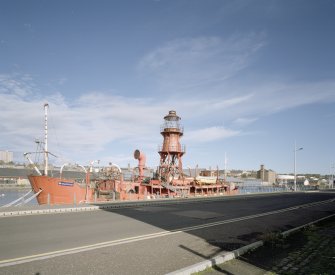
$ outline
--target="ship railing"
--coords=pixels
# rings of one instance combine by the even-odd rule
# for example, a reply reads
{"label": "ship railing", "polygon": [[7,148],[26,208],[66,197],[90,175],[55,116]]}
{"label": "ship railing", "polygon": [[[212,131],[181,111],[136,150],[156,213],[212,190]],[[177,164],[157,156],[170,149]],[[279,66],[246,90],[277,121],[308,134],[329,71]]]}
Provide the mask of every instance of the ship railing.
{"label": "ship railing", "polygon": [[169,184],[165,182],[161,182],[161,185],[167,189],[168,189],[176,193],[177,193],[177,188],[176,188],[172,185]]}
{"label": "ship railing", "polygon": [[178,124],[164,124],[160,126],[160,130],[161,134],[163,132],[175,132],[183,134],[184,132],[184,127]]}

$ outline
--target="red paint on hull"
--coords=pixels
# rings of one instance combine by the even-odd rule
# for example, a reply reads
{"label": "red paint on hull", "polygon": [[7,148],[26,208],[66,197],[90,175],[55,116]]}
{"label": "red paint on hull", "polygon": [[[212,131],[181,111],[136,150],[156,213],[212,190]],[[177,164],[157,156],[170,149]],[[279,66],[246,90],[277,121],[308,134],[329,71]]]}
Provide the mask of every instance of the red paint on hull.
{"label": "red paint on hull", "polygon": [[[50,177],[46,176],[39,176],[30,175],[28,178],[35,193],[42,191],[37,197],[38,204],[46,204],[50,203],[51,205],[58,204],[75,204],[80,203],[85,201],[86,197],[86,187],[82,187],[77,183],[72,180],[57,178]],[[92,194],[87,194],[88,197]]]}

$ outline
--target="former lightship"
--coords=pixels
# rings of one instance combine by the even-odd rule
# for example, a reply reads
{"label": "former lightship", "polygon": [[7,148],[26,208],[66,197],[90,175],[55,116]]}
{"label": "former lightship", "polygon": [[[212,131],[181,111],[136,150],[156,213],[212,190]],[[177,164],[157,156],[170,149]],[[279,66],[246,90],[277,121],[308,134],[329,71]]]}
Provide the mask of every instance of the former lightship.
{"label": "former lightship", "polygon": [[42,171],[33,163],[29,156],[32,153],[25,153],[25,155],[34,168],[34,172],[28,176],[31,185],[39,204],[75,204],[84,203],[105,202],[117,200],[138,200],[169,197],[178,197],[201,196],[230,194],[238,192],[221,180],[219,175],[208,171],[202,173],[193,175],[183,172],[182,158],[185,153],[185,146],[180,144],[180,140],[184,133],[183,127],[180,123],[181,118],[177,115],[176,111],[170,111],[164,118],[164,122],[161,127],[160,132],[163,137],[163,144],[157,148],[160,156],[160,163],[156,171],[153,171],[146,166],[146,157],[144,153],[139,150],[134,150],[134,157],[138,162],[138,166],[131,170],[121,169],[117,164],[110,164],[110,166],[98,169],[93,169],[93,162],[87,167],[79,165],[85,175],[85,177],[80,181],[72,177],[63,177],[63,169],[65,165],[62,166],[58,176],[49,176],[48,159],[49,155],[48,146],[48,104],[45,104],[45,123],[44,127],[45,131],[44,147],[42,151],[36,153],[42,153],[44,157],[44,166]]}

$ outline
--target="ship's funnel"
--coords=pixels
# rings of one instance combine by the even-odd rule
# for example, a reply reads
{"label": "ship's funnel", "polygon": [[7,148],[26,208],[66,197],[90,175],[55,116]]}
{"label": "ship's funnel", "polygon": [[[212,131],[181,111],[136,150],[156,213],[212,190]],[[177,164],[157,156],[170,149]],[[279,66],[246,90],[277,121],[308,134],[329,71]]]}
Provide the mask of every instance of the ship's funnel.
{"label": "ship's funnel", "polygon": [[138,160],[139,161],[138,165],[139,171],[139,176],[142,177],[143,177],[143,170],[145,166],[146,161],[146,157],[144,153],[139,151],[137,148],[134,152],[134,158]]}

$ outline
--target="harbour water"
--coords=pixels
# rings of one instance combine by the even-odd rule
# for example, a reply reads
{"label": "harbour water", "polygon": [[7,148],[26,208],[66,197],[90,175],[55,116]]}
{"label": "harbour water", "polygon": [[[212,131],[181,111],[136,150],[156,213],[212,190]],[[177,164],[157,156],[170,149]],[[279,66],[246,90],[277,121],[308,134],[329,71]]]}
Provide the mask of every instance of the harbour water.
{"label": "harbour water", "polygon": [[[0,207],[7,204],[12,202],[13,201],[18,199],[26,194],[26,193],[30,191],[31,190],[27,188],[24,189],[0,189]],[[36,198],[33,199],[25,204],[26,205],[36,205],[38,204]],[[20,201],[16,202],[19,203],[20,203]]]}

